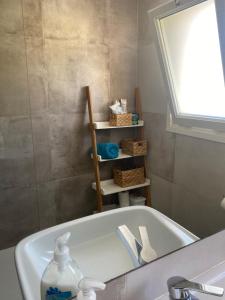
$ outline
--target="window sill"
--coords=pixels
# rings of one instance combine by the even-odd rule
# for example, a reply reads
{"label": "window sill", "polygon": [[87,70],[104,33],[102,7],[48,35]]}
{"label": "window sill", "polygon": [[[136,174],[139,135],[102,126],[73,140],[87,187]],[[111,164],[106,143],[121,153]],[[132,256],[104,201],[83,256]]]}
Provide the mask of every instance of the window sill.
{"label": "window sill", "polygon": [[224,143],[225,143],[225,132],[223,132],[216,130],[207,128],[195,127],[187,127],[176,124],[172,119],[172,118],[169,112],[168,114],[166,131],[182,135],[190,136],[191,137],[203,139],[215,142]]}

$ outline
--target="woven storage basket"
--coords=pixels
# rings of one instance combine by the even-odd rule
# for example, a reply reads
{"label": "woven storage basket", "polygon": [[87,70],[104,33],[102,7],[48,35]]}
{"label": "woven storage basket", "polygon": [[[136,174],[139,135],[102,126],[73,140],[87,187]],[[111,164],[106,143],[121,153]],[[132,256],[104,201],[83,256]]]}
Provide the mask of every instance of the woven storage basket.
{"label": "woven storage basket", "polygon": [[121,143],[122,152],[129,155],[146,155],[147,153],[147,142],[146,140],[142,140],[124,139],[126,140],[122,140]]}
{"label": "woven storage basket", "polygon": [[114,183],[122,187],[127,187],[144,183],[145,182],[144,167],[140,167],[142,168],[137,168],[129,170],[114,169],[113,171],[114,175]]}
{"label": "woven storage basket", "polygon": [[128,114],[111,114],[110,117],[110,122],[109,120],[110,126],[128,126],[132,125],[132,114],[130,113],[126,113]]}

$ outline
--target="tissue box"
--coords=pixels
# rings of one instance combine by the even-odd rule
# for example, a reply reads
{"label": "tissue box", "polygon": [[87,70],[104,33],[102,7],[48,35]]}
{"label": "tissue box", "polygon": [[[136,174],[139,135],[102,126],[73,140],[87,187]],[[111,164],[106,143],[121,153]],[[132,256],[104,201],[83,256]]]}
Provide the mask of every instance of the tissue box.
{"label": "tissue box", "polygon": [[109,122],[110,126],[131,126],[132,124],[132,114],[130,113],[126,113],[128,114],[111,114],[110,116],[110,120]]}

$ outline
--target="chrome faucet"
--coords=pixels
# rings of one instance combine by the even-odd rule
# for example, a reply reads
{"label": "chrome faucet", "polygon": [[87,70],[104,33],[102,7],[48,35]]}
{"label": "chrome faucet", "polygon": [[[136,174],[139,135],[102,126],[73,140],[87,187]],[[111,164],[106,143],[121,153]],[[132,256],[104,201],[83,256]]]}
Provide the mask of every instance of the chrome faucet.
{"label": "chrome faucet", "polygon": [[139,230],[141,239],[141,243],[138,241],[126,225],[121,225],[116,229],[117,234],[127,249],[133,261],[135,267],[138,267],[143,265],[151,261],[156,258],[157,258],[157,255],[155,251],[152,247],[149,240],[147,229],[145,226],[139,226]]}
{"label": "chrome faucet", "polygon": [[189,281],[182,277],[173,277],[168,280],[168,286],[170,297],[171,299],[180,300],[190,300],[192,299],[192,295],[189,291],[194,291],[198,292],[212,295],[222,297],[224,293],[224,289],[219,287],[208,285],[202,284],[195,282]]}

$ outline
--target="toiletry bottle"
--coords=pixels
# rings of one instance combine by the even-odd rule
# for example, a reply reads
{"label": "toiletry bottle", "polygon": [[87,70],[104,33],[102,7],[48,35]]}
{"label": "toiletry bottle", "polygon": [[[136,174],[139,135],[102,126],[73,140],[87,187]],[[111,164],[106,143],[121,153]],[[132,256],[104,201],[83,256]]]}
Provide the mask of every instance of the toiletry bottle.
{"label": "toiletry bottle", "polygon": [[54,253],[54,257],[47,267],[43,275],[41,282],[41,300],[64,300],[71,299],[76,296],[79,290],[78,285],[83,276],[77,264],[70,255],[69,249],[67,243],[70,237],[71,233],[67,232],[61,236],[56,239],[56,245]]}
{"label": "toiletry bottle", "polygon": [[96,300],[96,295],[95,291],[98,290],[104,290],[106,285],[104,283],[94,280],[90,278],[84,278],[79,282],[78,286],[80,291],[79,292],[77,298],[77,300]]}

